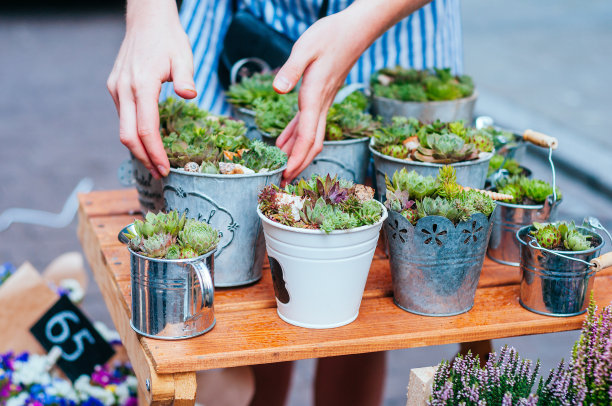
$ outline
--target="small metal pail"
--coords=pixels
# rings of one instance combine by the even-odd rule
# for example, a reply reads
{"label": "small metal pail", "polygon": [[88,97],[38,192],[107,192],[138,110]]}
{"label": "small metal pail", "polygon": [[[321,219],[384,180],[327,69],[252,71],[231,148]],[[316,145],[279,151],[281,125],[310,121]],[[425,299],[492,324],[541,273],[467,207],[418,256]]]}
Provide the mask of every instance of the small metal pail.
{"label": "small metal pail", "polygon": [[350,139],[338,141],[324,141],[323,146],[323,150],[316,156],[311,164],[298,175],[298,177],[309,179],[314,174],[336,176],[340,178],[353,181],[354,183],[363,184],[365,180],[369,163],[369,149],[368,151],[369,137],[357,139]]}
{"label": "small metal pail", "polygon": [[[440,168],[446,165],[441,164],[400,159],[384,155],[373,148],[370,143],[369,149],[373,156],[376,176],[377,194],[378,198],[382,199],[385,195],[386,190],[385,175],[391,178],[395,172],[405,168],[409,171],[414,170],[422,176],[431,176],[436,177]],[[488,170],[489,162],[494,154],[490,152],[488,153],[482,153],[478,159],[450,164],[455,169],[457,178],[457,183],[464,186],[480,189],[484,188]]]}
{"label": "small metal pail", "polygon": [[415,102],[408,102],[377,96],[372,96],[372,111],[374,115],[381,116],[386,124],[390,124],[393,116],[414,117],[421,121],[430,123],[439,120],[445,122],[449,122],[461,120],[468,124],[472,123],[475,104],[478,96],[476,90],[471,96],[455,100],[441,101]]}
{"label": "small metal pail", "polygon": [[557,207],[561,200],[558,200],[555,205],[552,196],[549,196],[543,205],[522,205],[500,202],[496,202],[497,207],[493,215],[493,226],[488,248],[487,252],[487,256],[494,261],[505,265],[516,266],[520,266],[520,254],[519,243],[516,238],[517,231],[526,225],[530,225],[534,222],[545,222],[554,217]]}
{"label": "small metal pail", "polygon": [[415,226],[399,213],[390,210],[386,225],[394,296],[394,301],[400,308],[416,314],[432,316],[451,316],[469,311],[474,303],[474,298],[484,260],[485,252],[491,228],[491,220],[479,212],[466,221],[455,225],[445,217],[437,216],[429,216],[418,220]]}
{"label": "small metal pail", "polygon": [[[149,258],[135,252],[129,248],[131,267],[131,294],[132,298],[131,315],[131,326],[137,333],[147,337],[168,340],[184,339],[204,334],[215,326],[214,305],[214,250],[197,258],[173,260]],[[123,235],[131,225],[122,230],[119,236],[120,241],[125,242]]]}
{"label": "small metal pail", "polygon": [[184,212],[188,218],[194,218],[208,223],[220,232],[221,238],[215,256],[216,270],[215,287],[230,287],[246,285],[259,280],[262,275],[262,267],[265,256],[265,243],[260,220],[256,212],[259,191],[264,187],[272,184],[279,185],[285,166],[276,170],[264,173],[227,175],[186,172],[181,170],[171,169],[169,175],[163,179],[163,189],[167,211],[176,210],[180,213]]}
{"label": "small metal pail", "polygon": [[254,139],[258,140],[263,141],[261,134],[257,127],[255,123],[255,111],[242,107],[236,107],[232,106],[232,116],[244,122],[247,129],[245,136],[250,139]]}
{"label": "small metal pail", "polygon": [[592,236],[595,247],[585,251],[561,252],[550,251],[538,246],[536,239],[528,234],[534,228],[530,225],[518,229],[516,237],[520,244],[520,267],[521,271],[520,300],[521,305],[527,309],[536,313],[553,316],[574,316],[584,313],[588,306],[588,299],[593,286],[595,270],[591,268],[590,262],[598,256],[604,244],[603,239],[598,234],[582,227],[578,227],[581,232]]}
{"label": "small metal pail", "polygon": [[131,158],[123,162],[118,169],[118,179],[123,186],[135,186],[138,192],[138,198],[142,213],[145,214],[150,211],[156,213],[164,209],[164,203],[161,180],[154,179],[153,177],[143,164],[132,155]]}

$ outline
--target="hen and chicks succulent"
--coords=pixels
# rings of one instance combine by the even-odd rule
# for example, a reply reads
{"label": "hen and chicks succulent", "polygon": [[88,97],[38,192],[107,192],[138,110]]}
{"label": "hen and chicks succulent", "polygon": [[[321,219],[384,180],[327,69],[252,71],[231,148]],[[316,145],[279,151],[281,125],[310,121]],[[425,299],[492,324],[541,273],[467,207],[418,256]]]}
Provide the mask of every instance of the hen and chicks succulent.
{"label": "hen and chicks succulent", "polygon": [[[546,181],[535,179],[530,179],[523,175],[515,175],[499,179],[494,188],[498,192],[504,194],[512,195],[513,199],[506,200],[505,202],[509,203],[527,205],[540,204],[544,203],[549,196],[553,195],[553,187]],[[561,200],[562,196],[560,189],[556,188],[556,192],[557,200]]]}
{"label": "hen and chicks succulent", "polygon": [[259,197],[259,207],[263,215],[272,220],[291,227],[311,229],[320,229],[327,232],[358,227],[375,223],[380,220],[382,213],[382,207],[373,199],[375,190],[366,186],[329,176],[323,177],[314,175],[310,180],[301,179],[296,185],[288,185],[283,189],[273,186],[268,186],[261,191]]}
{"label": "hen and chicks succulent", "polygon": [[129,241],[129,246],[133,251],[150,258],[179,259],[194,258],[206,254],[215,248],[219,241],[219,233],[206,223],[191,219],[186,219],[184,213],[181,217],[175,210],[170,212],[155,214],[151,212],[147,213],[144,220],[135,220],[133,233],[129,232],[125,234]]}
{"label": "hen and chicks succulent", "polygon": [[408,102],[421,102],[451,100],[468,97],[474,93],[474,85],[471,77],[466,75],[454,76],[449,69],[419,70],[402,68],[398,66],[393,68],[384,68],[372,75],[371,83],[374,95]]}
{"label": "hen and chicks succulent", "polygon": [[383,154],[397,158],[436,163],[447,164],[477,159],[481,152],[490,152],[494,150],[493,140],[487,133],[467,127],[460,121],[446,123],[438,121],[430,124],[424,124],[413,118],[394,117],[391,125],[382,127],[374,133],[373,147]]}
{"label": "hen and chicks succulent", "polygon": [[535,237],[539,245],[543,248],[552,250],[571,251],[583,251],[592,248],[592,238],[589,234],[584,234],[576,227],[574,221],[570,222],[542,223],[533,222],[533,230],[529,233]]}
{"label": "hen and chicks succulent", "polygon": [[[194,104],[169,98],[160,104],[160,130],[164,146],[172,168],[180,168],[189,172],[234,174],[256,172],[263,172],[275,170],[283,166],[287,160],[286,154],[276,147],[267,145],[257,140],[250,140],[244,136],[246,129],[244,123],[223,117],[216,116],[198,108]],[[229,166],[222,163],[232,164],[228,171],[221,170]]]}
{"label": "hen and chicks succulent", "polygon": [[489,218],[495,208],[495,203],[488,195],[476,190],[466,190],[456,182],[456,171],[450,166],[445,166],[439,170],[437,178],[429,176],[423,176],[414,171],[408,172],[405,168],[395,172],[392,179],[386,178],[386,200],[385,205],[388,209],[398,212],[414,225],[421,218],[434,215],[445,217],[456,224],[462,221],[467,221],[474,213],[482,213]]}

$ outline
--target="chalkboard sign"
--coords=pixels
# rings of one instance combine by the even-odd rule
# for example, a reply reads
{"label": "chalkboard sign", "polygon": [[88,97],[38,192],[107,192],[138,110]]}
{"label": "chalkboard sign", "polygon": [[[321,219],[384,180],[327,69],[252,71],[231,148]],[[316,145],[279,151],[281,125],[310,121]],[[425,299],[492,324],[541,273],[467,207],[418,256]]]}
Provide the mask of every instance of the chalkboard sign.
{"label": "chalkboard sign", "polygon": [[45,314],[45,315],[29,329],[45,350],[49,351],[57,345],[63,352],[56,363],[73,382],[80,376],[93,373],[95,365],[101,365],[108,361],[114,353],[113,349],[99,334],[85,315],[67,298],[64,294]]}

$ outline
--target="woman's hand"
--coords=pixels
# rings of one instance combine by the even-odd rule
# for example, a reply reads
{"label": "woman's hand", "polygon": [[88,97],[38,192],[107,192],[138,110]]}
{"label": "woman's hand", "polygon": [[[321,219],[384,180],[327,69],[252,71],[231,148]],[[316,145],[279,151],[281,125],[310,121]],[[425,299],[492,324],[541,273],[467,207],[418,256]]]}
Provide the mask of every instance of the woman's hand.
{"label": "woman's hand", "polygon": [[277,139],[276,145],[289,155],[288,165],[283,175],[283,183],[290,181],[309,165],[323,147],[327,113],[337,92],[343,84],[350,70],[361,55],[382,33],[428,1],[424,0],[394,1],[382,0],[359,0],[340,12],[321,19],[311,26],[296,42],[288,60],[276,75],[273,86],[278,93],[286,93],[292,90],[302,77],[302,83],[298,95],[299,111],[294,118]]}
{"label": "woman's hand", "polygon": [[168,174],[170,165],[159,134],[159,124],[158,101],[162,82],[173,81],[175,92],[180,96],[187,99],[193,98],[197,95],[193,78],[193,58],[189,41],[179,21],[176,3],[172,0],[147,0],[146,4],[140,0],[129,0],[127,8],[126,33],[113,68],[107,82],[108,89],[115,103],[120,118],[119,135],[121,142],[140,160],[156,179]]}

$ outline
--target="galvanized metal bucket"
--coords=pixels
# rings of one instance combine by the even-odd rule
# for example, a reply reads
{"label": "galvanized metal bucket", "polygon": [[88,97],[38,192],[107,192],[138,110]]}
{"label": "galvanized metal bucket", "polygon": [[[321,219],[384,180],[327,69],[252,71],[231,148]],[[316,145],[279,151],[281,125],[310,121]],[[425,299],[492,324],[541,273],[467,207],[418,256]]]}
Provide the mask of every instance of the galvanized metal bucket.
{"label": "galvanized metal bucket", "polygon": [[478,95],[476,90],[471,96],[459,99],[446,101],[410,102],[401,101],[373,95],[372,100],[372,111],[374,115],[381,116],[386,124],[390,124],[393,116],[413,117],[423,122],[431,123],[437,120],[448,122],[462,120],[468,124],[472,122],[474,109]]}
{"label": "galvanized metal bucket", "polygon": [[493,228],[487,252],[487,256],[494,261],[505,265],[516,266],[520,266],[520,256],[519,243],[516,238],[517,231],[526,225],[530,225],[534,222],[547,222],[554,217],[558,204],[561,203],[561,199],[557,199],[556,190],[556,177],[554,164],[552,160],[552,149],[549,149],[549,161],[551,166],[553,194],[547,198],[543,205],[523,205],[501,202],[497,202],[497,207],[493,215]]}
{"label": "galvanized metal bucket", "polygon": [[350,180],[356,183],[363,184],[365,180],[369,163],[369,151],[368,146],[370,138],[366,137],[365,138],[336,141],[324,141],[323,146],[323,150],[316,156],[311,164],[297,176],[308,179],[314,174],[324,175],[328,174],[332,177],[336,175],[340,178]]}
{"label": "galvanized metal bucket", "polygon": [[[385,174],[391,179],[395,172],[405,168],[409,171],[414,170],[423,176],[431,176],[436,177],[440,168],[446,165],[433,163],[405,160],[392,157],[383,154],[374,149],[371,142],[369,148],[373,156],[376,176],[377,195],[381,200],[385,195],[386,190],[385,181]],[[493,155],[493,152],[481,153],[479,158],[474,160],[454,163],[450,165],[456,170],[457,182],[464,186],[480,189],[484,188],[488,170],[489,162]]]}
{"label": "galvanized metal bucket", "polygon": [[261,278],[265,251],[265,247],[261,224],[256,212],[258,193],[263,187],[273,184],[279,185],[284,167],[274,171],[263,173],[236,175],[208,174],[187,172],[171,168],[169,175],[163,179],[163,191],[166,202],[166,209],[185,212],[187,217],[205,221],[221,232],[221,238],[215,255],[216,269],[215,287],[229,287],[246,285],[255,282]]}
{"label": "galvanized metal bucket", "polygon": [[494,261],[505,265],[516,266],[520,266],[520,245],[516,237],[517,231],[526,225],[530,225],[534,222],[545,222],[554,217],[558,206],[561,200],[555,202],[552,196],[549,196],[543,205],[521,205],[501,202],[497,201],[497,207],[493,215],[493,226],[488,248],[487,252],[487,256]]}
{"label": "galvanized metal bucket", "polygon": [[598,256],[604,243],[600,235],[582,227],[578,227],[581,232],[592,236],[595,247],[585,251],[563,252],[558,252],[545,249],[539,246],[534,238],[528,234],[534,228],[530,225],[517,230],[516,237],[520,244],[520,267],[522,276],[520,290],[520,302],[523,307],[536,313],[553,316],[572,316],[584,313],[588,306],[588,298],[593,287],[595,271],[592,267],[591,261]]}
{"label": "galvanized metal bucket", "polygon": [[118,169],[118,179],[123,186],[135,186],[138,192],[138,198],[142,213],[146,213],[150,211],[156,213],[164,209],[164,203],[161,180],[155,179],[141,162],[131,155],[131,158],[123,162]]}
{"label": "galvanized metal bucket", "polygon": [[390,262],[395,304],[404,310],[421,315],[434,316],[451,316],[469,311],[474,303],[474,298],[484,260],[485,252],[491,228],[491,220],[479,212],[466,221],[455,225],[445,217],[437,216],[429,216],[418,220],[415,226],[399,213],[390,210],[386,225]]}
{"label": "galvanized metal bucket", "polygon": [[[137,333],[147,337],[168,340],[184,339],[204,334],[215,326],[214,306],[214,250],[197,258],[177,260],[156,259],[146,257],[133,251],[129,248],[131,267],[131,292],[132,300],[130,324]],[[126,242],[123,235],[133,224],[122,230],[119,236],[120,241]]]}

